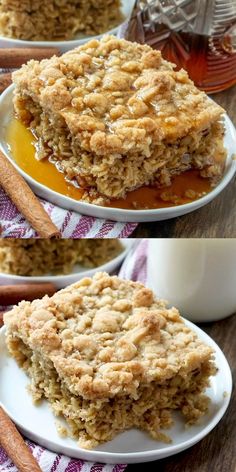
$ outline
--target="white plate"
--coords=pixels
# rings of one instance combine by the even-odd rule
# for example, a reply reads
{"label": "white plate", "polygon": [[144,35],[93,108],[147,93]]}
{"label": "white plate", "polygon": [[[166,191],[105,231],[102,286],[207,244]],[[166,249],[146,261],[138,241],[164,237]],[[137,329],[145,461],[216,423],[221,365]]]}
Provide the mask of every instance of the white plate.
{"label": "white plate", "polygon": [[0,285],[5,285],[10,284],[14,285],[26,283],[29,284],[38,283],[42,283],[51,282],[59,289],[66,287],[66,286],[76,282],[84,277],[92,277],[95,273],[99,271],[103,271],[111,273],[117,269],[124,259],[133,245],[136,240],[132,239],[122,239],[120,241],[124,248],[122,252],[117,256],[113,259],[106,263],[98,267],[91,269],[85,268],[84,266],[77,264],[73,267],[72,273],[65,275],[56,275],[34,276],[21,276],[3,273],[0,273]]}
{"label": "white plate", "polygon": [[[63,53],[80,45],[92,39],[98,39],[102,37],[102,35],[86,36],[78,34],[74,40],[64,41],[29,41],[16,39],[0,36],[0,48],[13,48],[18,47],[22,48],[43,47],[56,47]],[[132,12],[135,0],[121,0],[122,7],[121,9],[124,17],[124,21],[128,20]],[[105,34],[116,34],[120,26],[119,24],[116,28],[110,30]]]}
{"label": "white plate", "polygon": [[169,445],[153,440],[146,433],[133,429],[120,434],[114,439],[92,450],[86,450],[79,448],[74,440],[58,436],[55,424],[55,419],[46,400],[39,406],[34,406],[26,389],[29,380],[23,371],[19,368],[14,360],[8,356],[5,344],[5,328],[0,329],[0,404],[24,434],[28,438],[53,451],[64,454],[70,457],[107,463],[141,463],[168,457],[186,449],[195,444],[208,434],[222,418],[229,404],[232,387],[232,381],[230,369],[224,354],[213,340],[199,328],[190,322],[185,322],[197,333],[200,339],[215,349],[216,363],[219,369],[218,374],[211,379],[211,386],[206,391],[211,400],[211,406],[208,414],[202,418],[199,424],[186,429],[182,418],[176,413],[175,418],[175,425],[168,432],[174,442]]}
{"label": "white plate", "polygon": [[197,200],[187,204],[166,208],[146,210],[127,210],[115,208],[104,207],[72,199],[56,192],[41,184],[36,181],[22,170],[14,161],[8,148],[5,140],[6,132],[6,127],[13,115],[13,109],[12,98],[14,85],[12,85],[0,96],[0,148],[14,165],[19,172],[25,179],[36,194],[41,197],[63,208],[75,211],[85,215],[117,221],[124,222],[146,222],[164,220],[180,216],[193,211],[205,205],[215,198],[228,184],[233,177],[236,171],[236,161],[232,160],[232,156],[235,152],[236,131],[229,117],[225,114],[225,125],[226,129],[225,144],[228,151],[228,155],[224,174],[220,182],[213,190],[203,197]]}

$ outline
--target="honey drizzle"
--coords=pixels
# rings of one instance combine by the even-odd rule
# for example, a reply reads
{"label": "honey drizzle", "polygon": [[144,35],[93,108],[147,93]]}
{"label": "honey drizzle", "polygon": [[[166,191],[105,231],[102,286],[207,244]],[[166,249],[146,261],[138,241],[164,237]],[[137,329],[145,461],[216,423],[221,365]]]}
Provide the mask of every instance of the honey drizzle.
{"label": "honey drizzle", "polygon": [[[107,206],[111,207],[127,209],[137,209],[135,210],[147,209],[166,208],[179,205],[186,204],[198,199],[212,190],[211,184],[209,180],[201,177],[198,170],[189,170],[173,178],[171,186],[159,188],[149,186],[143,187],[128,193],[125,199],[112,200]],[[194,194],[193,198],[186,197],[186,193],[190,192]]]}
{"label": "honey drizzle", "polygon": [[[66,181],[62,173],[58,170],[56,166],[47,159],[39,161],[35,158],[35,149],[37,142],[31,131],[26,128],[20,121],[14,118],[9,124],[6,131],[6,138],[7,144],[15,161],[21,169],[38,182],[59,193],[79,201],[83,197],[84,190],[75,186],[71,183]],[[121,199],[113,200],[105,206],[124,209],[150,209],[165,208],[177,205],[188,203],[198,199],[205,194],[210,192],[211,186],[209,179],[202,178],[197,170],[190,170],[173,178],[172,186],[162,188],[157,188],[149,186],[142,187],[128,193],[125,199]],[[185,194],[190,191],[194,194],[190,198]]]}

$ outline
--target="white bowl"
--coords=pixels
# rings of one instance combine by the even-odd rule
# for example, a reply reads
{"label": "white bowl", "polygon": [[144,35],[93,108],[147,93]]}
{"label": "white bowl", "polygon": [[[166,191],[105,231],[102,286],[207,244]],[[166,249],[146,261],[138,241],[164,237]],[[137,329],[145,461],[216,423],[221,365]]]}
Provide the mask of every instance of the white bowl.
{"label": "white bowl", "polygon": [[[15,47],[23,48],[30,48],[51,47],[55,47],[59,49],[61,53],[63,53],[80,45],[92,39],[99,39],[104,35],[86,36],[80,34],[75,37],[75,40],[63,41],[29,41],[16,39],[0,36],[0,48],[17,48]],[[131,15],[135,0],[121,0],[122,5],[121,9],[124,17],[125,22]],[[115,28],[105,33],[107,34],[117,34],[120,24]]]}
{"label": "white bowl", "polygon": [[10,85],[0,97],[0,149],[8,158],[38,196],[43,198],[51,202],[60,207],[77,212],[84,215],[107,219],[126,223],[139,222],[145,222],[165,220],[189,213],[205,205],[214,199],[228,184],[233,177],[236,171],[236,161],[231,158],[235,152],[236,131],[231,121],[226,114],[224,117],[226,131],[225,140],[225,144],[228,154],[225,170],[222,178],[216,187],[206,195],[193,202],[182,205],[165,208],[145,210],[128,210],[117,208],[105,207],[75,200],[58,193],[39,183],[27,174],[16,164],[6,143],[6,128],[13,115],[13,106],[12,101],[14,85]]}
{"label": "white bowl", "polygon": [[174,442],[167,444],[153,440],[147,433],[134,429],[119,434],[111,441],[104,443],[92,450],[86,450],[79,447],[76,441],[69,438],[61,438],[58,434],[55,423],[56,419],[49,406],[48,402],[44,401],[37,406],[33,402],[26,388],[29,383],[29,379],[23,371],[18,366],[14,359],[9,357],[5,343],[5,327],[0,330],[0,404],[26,437],[51,450],[75,458],[113,464],[141,463],[161,459],[178,453],[192,446],[201,440],[213,429],[223,416],[229,404],[232,388],[232,379],[229,365],[222,351],[212,339],[203,331],[189,321],[185,320],[186,325],[196,332],[200,339],[214,349],[216,364],[218,368],[216,376],[211,377],[210,386],[206,392],[211,401],[208,413],[200,419],[198,423],[186,429],[183,419],[178,413],[174,415],[175,423],[167,432]]}
{"label": "white bowl", "polygon": [[0,273],[0,285],[12,285],[23,284],[46,283],[50,282],[54,284],[56,288],[60,289],[78,281],[79,280],[84,277],[92,277],[96,272],[100,271],[110,273],[112,273],[119,267],[131,248],[137,240],[131,239],[121,239],[120,241],[123,247],[123,251],[117,256],[111,260],[104,264],[98,267],[90,269],[86,268],[80,264],[76,264],[73,268],[70,274],[64,275],[53,275],[49,274],[41,276],[21,276],[4,273]]}

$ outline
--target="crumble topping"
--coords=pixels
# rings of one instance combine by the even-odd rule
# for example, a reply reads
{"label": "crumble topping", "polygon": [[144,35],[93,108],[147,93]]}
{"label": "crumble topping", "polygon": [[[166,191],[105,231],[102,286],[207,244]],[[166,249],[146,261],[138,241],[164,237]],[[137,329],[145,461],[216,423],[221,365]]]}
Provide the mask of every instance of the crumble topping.
{"label": "crumble topping", "polygon": [[186,326],[175,308],[167,309],[163,301],[154,299],[152,291],[144,288],[142,284],[120,280],[116,277],[111,277],[104,273],[97,273],[93,279],[87,278],[57,293],[50,298],[48,296],[32,302],[22,302],[10,312],[3,316],[8,330],[13,334],[19,332],[22,339],[36,353],[49,359],[71,394],[79,395],[86,399],[111,398],[117,395],[131,395],[134,399],[141,385],[156,381],[162,383],[176,375],[186,376],[193,370],[199,368],[201,364],[211,356],[212,350],[201,342],[193,331]]}

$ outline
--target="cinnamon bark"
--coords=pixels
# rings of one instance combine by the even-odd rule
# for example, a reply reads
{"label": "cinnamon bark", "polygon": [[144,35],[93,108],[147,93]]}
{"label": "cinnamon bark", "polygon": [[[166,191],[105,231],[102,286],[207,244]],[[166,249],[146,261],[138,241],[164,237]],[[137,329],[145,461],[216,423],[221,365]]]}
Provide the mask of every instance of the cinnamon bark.
{"label": "cinnamon bark", "polygon": [[45,210],[26,182],[11,163],[0,150],[0,184],[16,206],[20,212],[37,232],[40,237],[45,238],[60,237],[61,235],[59,230],[54,224]]}
{"label": "cinnamon bark", "polygon": [[4,323],[3,318],[3,316],[5,312],[0,312],[0,329],[2,327]]}
{"label": "cinnamon bark", "polygon": [[10,73],[2,73],[4,74],[0,74],[0,93],[2,93],[7,87],[11,85],[12,81],[12,74]]}
{"label": "cinnamon bark", "polygon": [[0,285],[0,305],[6,306],[15,304],[23,300],[29,301],[33,301],[35,299],[42,298],[45,294],[51,296],[57,291],[54,285],[50,283],[44,283],[42,284],[30,284],[8,285]]}
{"label": "cinnamon bark", "polygon": [[18,469],[19,472],[42,472],[42,470],[39,466],[36,460],[32,454],[30,450],[25,443],[22,437],[11,420],[0,406],[0,443],[3,448],[12,461]]}
{"label": "cinnamon bark", "polygon": [[16,68],[20,67],[27,62],[32,59],[39,60],[39,61],[45,58],[50,58],[54,55],[59,55],[60,53],[58,48],[0,48],[0,68]]}

